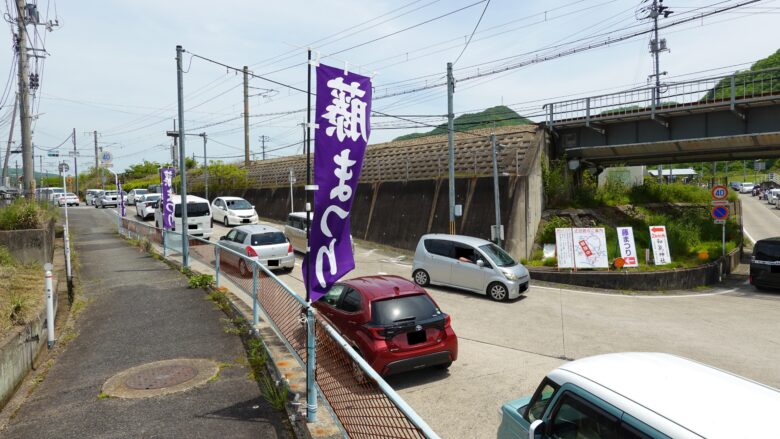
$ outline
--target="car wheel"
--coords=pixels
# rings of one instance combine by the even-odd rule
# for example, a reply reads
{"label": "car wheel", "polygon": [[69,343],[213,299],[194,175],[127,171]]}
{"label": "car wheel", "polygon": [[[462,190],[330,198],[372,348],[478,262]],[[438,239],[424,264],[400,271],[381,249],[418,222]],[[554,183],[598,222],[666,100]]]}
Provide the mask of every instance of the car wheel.
{"label": "car wheel", "polygon": [[242,277],[250,277],[252,276],[252,272],[248,268],[244,259],[241,259],[238,264],[239,272]]}
{"label": "car wheel", "polygon": [[499,282],[495,282],[488,285],[487,293],[490,298],[495,301],[502,301],[508,299],[508,292],[507,287],[503,284]]}
{"label": "car wheel", "polygon": [[413,273],[413,279],[415,283],[423,287],[428,286],[430,282],[430,278],[428,274],[425,270],[419,269]]}

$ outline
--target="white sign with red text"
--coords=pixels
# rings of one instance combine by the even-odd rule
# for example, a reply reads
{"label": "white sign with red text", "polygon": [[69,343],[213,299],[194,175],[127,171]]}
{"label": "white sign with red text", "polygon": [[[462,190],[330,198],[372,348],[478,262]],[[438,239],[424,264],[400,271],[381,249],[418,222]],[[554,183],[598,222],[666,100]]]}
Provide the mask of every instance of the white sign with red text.
{"label": "white sign with red text", "polygon": [[655,265],[666,265],[672,262],[669,250],[667,235],[665,226],[649,226],[650,233],[650,237],[653,253]]}

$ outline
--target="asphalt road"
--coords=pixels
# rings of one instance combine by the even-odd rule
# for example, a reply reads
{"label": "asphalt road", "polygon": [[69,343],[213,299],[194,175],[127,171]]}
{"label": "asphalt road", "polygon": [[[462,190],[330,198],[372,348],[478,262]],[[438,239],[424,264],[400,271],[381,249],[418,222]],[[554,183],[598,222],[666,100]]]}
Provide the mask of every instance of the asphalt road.
{"label": "asphalt road", "polygon": [[[225,437],[268,438],[289,437],[282,421],[284,415],[270,406],[262,396],[258,385],[248,375],[245,352],[239,337],[223,330],[225,315],[206,299],[202,290],[187,289],[186,277],[125,242],[116,233],[116,223],[107,210],[80,207],[70,209],[69,215],[74,233],[74,246],[80,261],[80,278],[84,296],[89,302],[79,319],[76,328],[79,334],[68,346],[36,389],[0,436],[11,438],[45,437],[50,438]],[[179,393],[142,399],[99,398],[101,387],[110,377],[128,368],[152,362],[179,358],[204,358],[225,364],[217,378],[199,387]]]}
{"label": "asphalt road", "polygon": [[765,201],[746,194],[740,194],[740,199],[742,202],[744,223],[743,228],[744,232],[750,240],[754,242],[761,239],[780,236],[780,209],[776,209],[774,205],[769,204]]}
{"label": "asphalt road", "polygon": [[[566,286],[559,287],[533,283],[526,296],[512,302],[496,303],[480,295],[431,286],[428,290],[444,311],[452,315],[452,325],[459,338],[459,358],[448,371],[426,370],[390,377],[388,381],[425,420],[444,438],[494,438],[499,421],[497,409],[506,401],[532,392],[546,373],[566,361],[603,353],[630,351],[668,352],[697,360],[779,388],[780,340],[777,334],[777,323],[780,319],[780,293],[758,293],[741,279],[736,279],[716,289],[686,292],[665,296],[643,296],[615,294]],[[376,248],[369,243],[359,241],[356,250],[357,268],[348,277],[382,274],[392,274],[411,278],[411,261],[408,255]],[[299,255],[294,272],[280,277],[296,292],[303,294]],[[746,224],[755,220],[756,214],[770,215],[780,228],[780,219],[771,213],[746,208]],[[216,223],[212,242],[229,230]]]}

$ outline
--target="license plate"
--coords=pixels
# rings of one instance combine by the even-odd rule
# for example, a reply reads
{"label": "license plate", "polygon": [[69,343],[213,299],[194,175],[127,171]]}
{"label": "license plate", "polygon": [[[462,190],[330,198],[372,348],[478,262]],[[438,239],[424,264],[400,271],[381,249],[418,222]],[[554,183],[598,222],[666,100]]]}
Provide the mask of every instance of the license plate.
{"label": "license plate", "polygon": [[413,345],[423,343],[426,341],[426,330],[417,331],[408,333],[407,334],[408,345]]}
{"label": "license plate", "polygon": [[277,260],[270,260],[269,259],[268,264],[271,267],[275,267],[279,266],[279,261]]}
{"label": "license plate", "polygon": [[242,222],[245,223],[249,223],[252,222],[248,219],[243,219]]}

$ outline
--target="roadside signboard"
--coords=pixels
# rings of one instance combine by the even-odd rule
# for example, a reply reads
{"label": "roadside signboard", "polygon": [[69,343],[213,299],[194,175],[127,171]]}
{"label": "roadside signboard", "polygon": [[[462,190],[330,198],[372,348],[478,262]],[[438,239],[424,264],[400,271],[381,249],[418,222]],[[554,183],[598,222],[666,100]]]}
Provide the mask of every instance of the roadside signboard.
{"label": "roadside signboard", "polygon": [[58,165],[59,171],[61,173],[68,172],[69,170],[69,166],[67,163],[63,162]]}
{"label": "roadside signboard", "polygon": [[639,267],[637,254],[633,232],[633,227],[618,227],[617,232],[621,256],[624,262],[623,267]]}
{"label": "roadside signboard", "polygon": [[713,206],[711,213],[712,217],[717,221],[724,221],[728,219],[730,212],[728,206],[724,205],[725,206]]}
{"label": "roadside signboard", "polygon": [[557,255],[558,268],[575,268],[574,261],[574,254],[572,234],[572,228],[555,228],[556,245],[556,257]]}
{"label": "roadside signboard", "polygon": [[711,190],[711,195],[713,200],[727,200],[728,196],[728,190],[727,186],[723,185],[715,185]]}
{"label": "roadside signboard", "polygon": [[667,235],[665,226],[649,226],[652,249],[654,257],[655,265],[666,265],[671,263],[671,256],[669,250]]}
{"label": "roadside signboard", "polygon": [[48,152],[47,155],[49,157],[59,157],[59,152]]}
{"label": "roadside signboard", "polygon": [[604,228],[572,228],[572,234],[574,253],[574,261],[576,268],[609,268],[606,237]]}
{"label": "roadside signboard", "polygon": [[101,162],[105,163],[109,163],[112,162],[113,156],[109,151],[102,151],[100,155]]}

